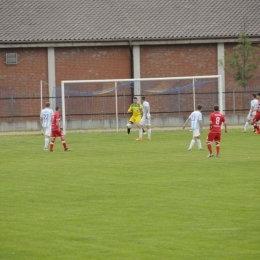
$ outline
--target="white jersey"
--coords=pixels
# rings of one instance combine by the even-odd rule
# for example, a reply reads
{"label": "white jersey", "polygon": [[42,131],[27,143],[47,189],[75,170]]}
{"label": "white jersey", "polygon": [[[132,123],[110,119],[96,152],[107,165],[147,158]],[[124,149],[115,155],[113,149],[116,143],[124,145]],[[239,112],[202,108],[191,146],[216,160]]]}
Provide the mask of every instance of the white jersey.
{"label": "white jersey", "polygon": [[52,123],[52,118],[53,114],[54,114],[52,109],[48,108],[45,108],[41,111],[40,116],[42,119],[42,127],[46,128],[51,127]]}
{"label": "white jersey", "polygon": [[202,119],[202,113],[199,111],[195,111],[191,113],[189,117],[191,121],[191,128],[192,130],[196,130],[200,129],[200,126],[199,121],[203,120]]}
{"label": "white jersey", "polygon": [[[254,111],[255,112],[257,108],[258,102],[258,100],[257,99],[253,99],[252,101],[251,99],[251,105],[249,113],[250,114]],[[252,108],[253,106],[253,110],[252,112]]]}
{"label": "white jersey", "polygon": [[149,102],[145,101],[142,103],[143,107],[142,109],[143,115],[144,116],[146,116],[146,114],[149,118],[150,116],[150,107]]}

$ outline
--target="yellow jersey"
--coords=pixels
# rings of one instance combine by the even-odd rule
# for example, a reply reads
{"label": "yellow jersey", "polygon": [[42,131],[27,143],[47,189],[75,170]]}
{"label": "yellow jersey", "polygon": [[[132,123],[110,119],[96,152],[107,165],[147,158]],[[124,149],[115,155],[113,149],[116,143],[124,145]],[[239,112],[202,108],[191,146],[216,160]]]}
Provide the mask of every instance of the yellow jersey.
{"label": "yellow jersey", "polygon": [[128,112],[132,112],[133,117],[134,116],[138,116],[142,115],[141,109],[142,111],[142,105],[139,103],[132,103],[129,108],[128,111]]}

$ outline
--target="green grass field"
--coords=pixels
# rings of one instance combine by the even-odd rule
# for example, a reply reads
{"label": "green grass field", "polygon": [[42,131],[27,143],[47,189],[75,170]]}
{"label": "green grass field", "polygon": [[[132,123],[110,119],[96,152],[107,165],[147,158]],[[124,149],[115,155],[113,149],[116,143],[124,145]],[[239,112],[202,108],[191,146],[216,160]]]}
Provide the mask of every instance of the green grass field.
{"label": "green grass field", "polygon": [[212,259],[253,260],[260,259],[260,192],[259,151],[260,135],[255,135],[250,131],[246,134],[242,134],[240,129],[232,129],[226,134],[222,133],[221,158],[206,158],[208,152],[205,145],[207,130],[202,135],[203,151],[198,151],[196,143],[192,152],[186,151],[192,136],[191,131],[153,131],[152,141],[136,142],[137,132],[132,132],[128,137],[125,132],[113,133],[76,133],[65,136],[72,152],[63,152],[60,140],[56,141],[54,153],[43,152],[43,135],[19,136],[0,136],[1,180],[0,215],[0,259],[38,260],[45,259],[104,259],[133,260],[144,259],[151,260],[182,259],[189,260]]}

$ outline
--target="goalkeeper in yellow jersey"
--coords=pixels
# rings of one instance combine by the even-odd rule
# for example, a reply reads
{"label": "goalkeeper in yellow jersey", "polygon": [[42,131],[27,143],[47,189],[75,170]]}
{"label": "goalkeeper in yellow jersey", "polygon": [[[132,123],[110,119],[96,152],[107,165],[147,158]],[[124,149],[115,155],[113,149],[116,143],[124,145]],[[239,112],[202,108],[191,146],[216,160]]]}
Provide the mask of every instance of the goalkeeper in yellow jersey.
{"label": "goalkeeper in yellow jersey", "polygon": [[[142,115],[142,104],[138,103],[137,97],[135,97],[133,98],[133,102],[130,106],[127,112],[128,113],[132,113],[132,115],[130,119],[129,120],[128,124],[126,125],[127,127],[127,133],[130,134],[130,132],[132,124],[138,124],[140,122]],[[145,134],[144,128],[143,131]]]}

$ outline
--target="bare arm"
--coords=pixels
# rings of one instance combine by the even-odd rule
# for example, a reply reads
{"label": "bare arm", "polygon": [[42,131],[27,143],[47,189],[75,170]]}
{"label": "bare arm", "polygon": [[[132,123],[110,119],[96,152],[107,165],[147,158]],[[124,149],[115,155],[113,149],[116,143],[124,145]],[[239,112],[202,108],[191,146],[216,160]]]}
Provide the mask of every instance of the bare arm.
{"label": "bare arm", "polygon": [[189,122],[190,118],[187,118],[187,119],[184,124],[183,127],[184,130],[185,128],[187,123]]}
{"label": "bare arm", "polygon": [[212,126],[212,122],[210,120],[209,125],[209,130],[211,130]]}
{"label": "bare arm", "polygon": [[225,122],[223,123],[225,128],[225,133],[227,133],[227,125]]}
{"label": "bare arm", "polygon": [[251,109],[250,116],[252,116],[252,112],[253,113],[255,109],[254,110],[254,106],[251,106]]}
{"label": "bare arm", "polygon": [[201,134],[203,130],[202,129],[203,125],[202,124],[202,120],[199,120],[200,130]]}

